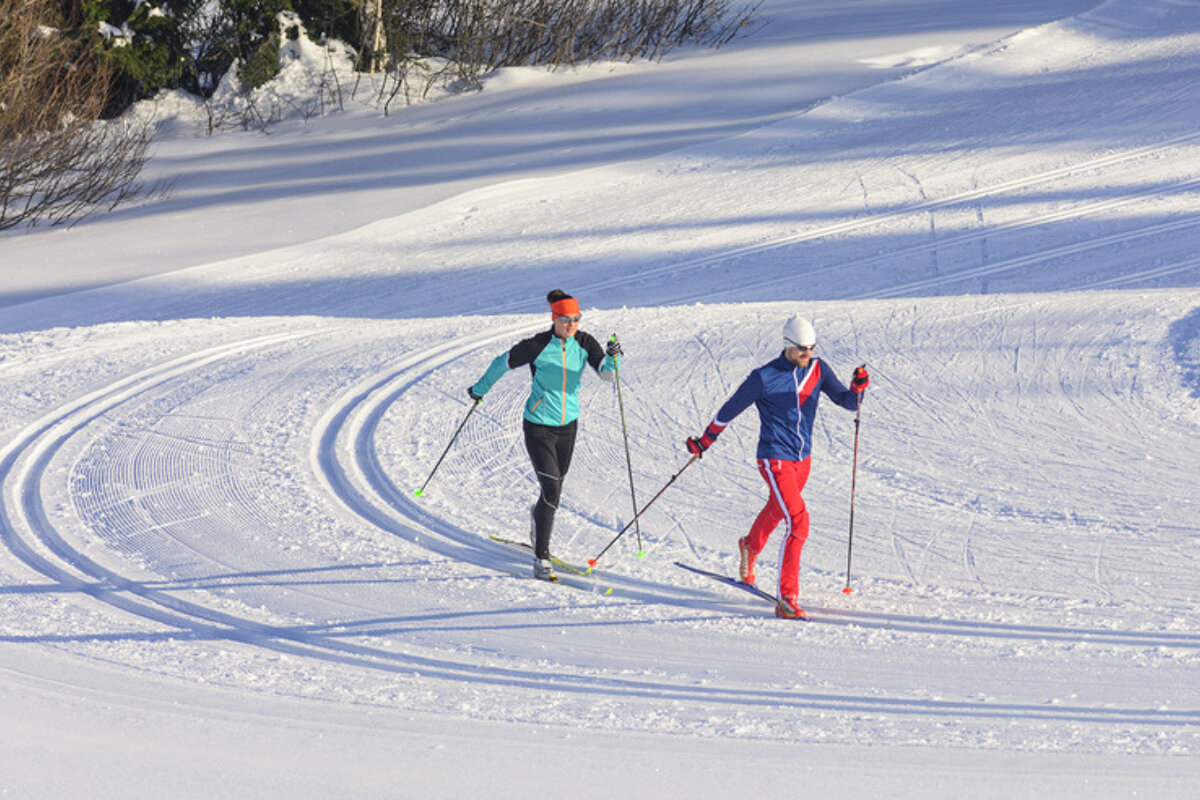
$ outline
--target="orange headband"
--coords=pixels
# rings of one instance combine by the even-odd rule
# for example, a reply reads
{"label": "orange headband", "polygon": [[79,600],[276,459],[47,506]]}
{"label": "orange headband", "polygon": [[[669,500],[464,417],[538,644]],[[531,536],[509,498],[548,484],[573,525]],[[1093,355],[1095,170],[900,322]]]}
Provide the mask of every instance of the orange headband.
{"label": "orange headband", "polygon": [[557,317],[566,316],[574,316],[580,314],[578,302],[574,297],[568,297],[551,304],[552,313]]}

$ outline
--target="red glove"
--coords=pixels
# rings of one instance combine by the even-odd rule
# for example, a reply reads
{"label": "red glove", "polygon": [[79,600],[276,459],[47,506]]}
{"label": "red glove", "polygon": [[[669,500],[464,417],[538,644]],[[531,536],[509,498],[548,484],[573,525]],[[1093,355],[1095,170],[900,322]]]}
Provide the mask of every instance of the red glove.
{"label": "red glove", "polygon": [[715,442],[717,436],[724,426],[717,426],[715,422],[709,425],[701,436],[697,437],[692,437],[686,440],[686,445],[688,452],[695,456],[702,456],[705,451]]}
{"label": "red glove", "polygon": [[861,393],[865,391],[870,383],[869,373],[864,365],[855,369],[851,383],[850,389],[857,393]]}
{"label": "red glove", "polygon": [[688,452],[695,456],[700,457],[711,445],[715,443],[717,437],[724,429],[725,425],[718,424],[716,420],[713,420],[699,437],[692,437],[686,440],[686,445]]}

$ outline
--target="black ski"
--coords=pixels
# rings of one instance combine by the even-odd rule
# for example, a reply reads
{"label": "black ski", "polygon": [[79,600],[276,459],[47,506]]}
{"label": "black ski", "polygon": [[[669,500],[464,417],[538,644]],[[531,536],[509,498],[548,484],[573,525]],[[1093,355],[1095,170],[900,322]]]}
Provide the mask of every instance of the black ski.
{"label": "black ski", "polygon": [[772,603],[776,602],[775,596],[766,592],[754,585],[745,583],[733,577],[706,570],[680,562],[674,562],[676,566],[688,571],[705,576],[720,582],[746,591]]}

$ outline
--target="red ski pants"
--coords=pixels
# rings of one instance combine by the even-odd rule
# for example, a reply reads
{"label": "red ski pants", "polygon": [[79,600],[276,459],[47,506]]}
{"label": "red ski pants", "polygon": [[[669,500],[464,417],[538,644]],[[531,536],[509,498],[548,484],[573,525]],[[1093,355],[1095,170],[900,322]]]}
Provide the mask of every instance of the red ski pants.
{"label": "red ski pants", "polygon": [[762,551],[772,533],[781,521],[786,521],[786,535],[781,543],[779,578],[779,594],[793,599],[798,595],[799,571],[802,550],[809,532],[809,515],[801,493],[807,481],[810,470],[810,459],[795,461],[758,459],[759,470],[771,491],[766,504],[757,517],[748,535],[748,549],[755,555]]}

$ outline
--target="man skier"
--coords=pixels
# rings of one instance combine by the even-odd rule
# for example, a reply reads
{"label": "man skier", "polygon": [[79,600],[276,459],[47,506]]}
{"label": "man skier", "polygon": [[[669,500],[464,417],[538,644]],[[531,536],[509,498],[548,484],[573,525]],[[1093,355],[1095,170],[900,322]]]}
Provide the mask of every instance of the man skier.
{"label": "man skier", "polygon": [[755,584],[755,561],[780,521],[786,521],[786,535],[781,545],[776,615],[781,618],[806,619],[805,613],[797,602],[801,552],[809,532],[809,516],[801,493],[809,475],[812,430],[820,392],[824,392],[834,403],[854,412],[870,382],[866,367],[856,368],[849,390],[843,385],[824,361],[812,355],[816,344],[815,329],[807,319],[793,315],[783,326],[783,350],[779,357],[752,371],[717,413],[701,436],[686,439],[687,451],[699,457],[711,446],[729,423],[753,403],[760,415],[760,432],[756,455],[759,469],[770,490],[768,500],[745,537],[739,539],[739,577],[744,583]]}

